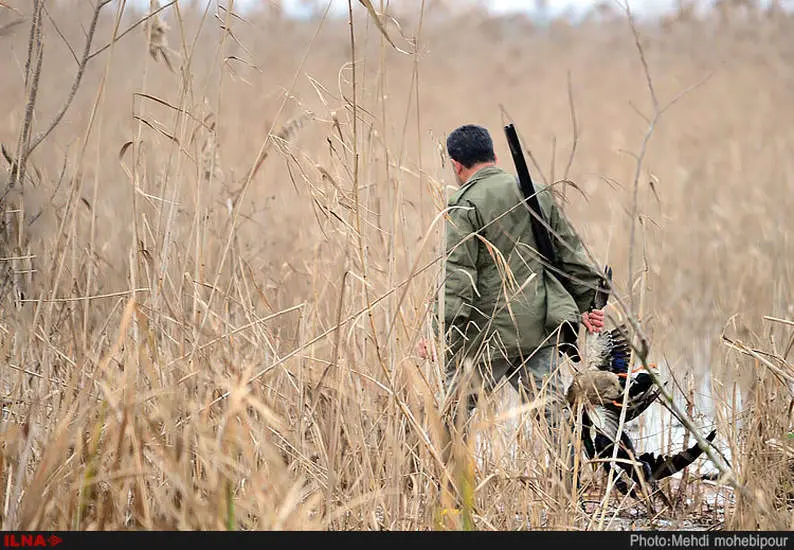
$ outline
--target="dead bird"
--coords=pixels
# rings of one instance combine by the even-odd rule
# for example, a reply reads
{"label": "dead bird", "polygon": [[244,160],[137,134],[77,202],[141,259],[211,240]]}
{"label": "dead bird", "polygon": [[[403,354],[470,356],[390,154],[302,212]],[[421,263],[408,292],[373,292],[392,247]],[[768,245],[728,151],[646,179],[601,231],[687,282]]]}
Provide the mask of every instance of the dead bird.
{"label": "dead bird", "polygon": [[[632,372],[630,368],[631,351],[626,336],[626,326],[621,326],[609,331],[605,331],[590,339],[588,354],[588,369],[576,375],[567,392],[567,400],[576,411],[580,409],[582,426],[581,438],[587,456],[592,460],[606,460],[602,464],[607,473],[614,467],[610,461],[615,451],[615,443],[619,441],[616,464],[634,484],[633,488],[621,477],[616,478],[615,485],[621,493],[639,498],[635,489],[645,483],[650,490],[650,495],[659,495],[668,506],[670,500],[658,489],[657,482],[684,469],[695,461],[704,451],[698,444],[672,456],[638,453],[629,434],[622,430],[618,439],[620,419],[624,396],[627,390],[625,423],[631,422],[643,413],[658,397],[661,390],[648,372]],[[706,439],[712,442],[717,433],[713,430]]]}
{"label": "dead bird", "polygon": [[566,397],[569,404],[574,405],[578,403],[594,406],[604,406],[608,403],[615,401],[621,397],[623,390],[619,377],[612,372],[595,369],[589,369],[576,375],[567,391]]}

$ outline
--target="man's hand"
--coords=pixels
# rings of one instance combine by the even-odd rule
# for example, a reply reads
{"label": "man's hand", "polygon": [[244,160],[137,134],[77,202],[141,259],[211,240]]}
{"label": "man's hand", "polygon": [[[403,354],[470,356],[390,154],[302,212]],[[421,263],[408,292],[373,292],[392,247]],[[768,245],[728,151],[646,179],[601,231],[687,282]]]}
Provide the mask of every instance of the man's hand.
{"label": "man's hand", "polygon": [[421,359],[425,360],[430,358],[435,359],[435,356],[432,350],[431,341],[427,339],[423,338],[418,342],[417,347],[417,352]]}
{"label": "man's hand", "polygon": [[582,314],[582,321],[589,333],[599,333],[604,327],[604,322],[605,314],[603,309],[595,310]]}

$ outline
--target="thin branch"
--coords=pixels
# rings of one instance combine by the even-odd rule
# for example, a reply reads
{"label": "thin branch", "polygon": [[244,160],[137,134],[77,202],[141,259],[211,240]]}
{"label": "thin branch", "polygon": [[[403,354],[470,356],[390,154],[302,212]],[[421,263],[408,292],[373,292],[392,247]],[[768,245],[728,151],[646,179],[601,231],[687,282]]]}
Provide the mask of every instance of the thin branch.
{"label": "thin branch", "polygon": [[62,298],[42,299],[44,298],[26,299],[18,300],[22,303],[35,303],[39,302],[46,303],[85,301],[123,296],[140,292],[148,292],[152,289],[146,288],[139,288],[135,289],[108,293],[99,295],[83,296]]}
{"label": "thin branch", "polygon": [[780,323],[785,325],[794,326],[794,321],[786,319],[778,318],[770,316],[764,316],[763,318],[770,321]]}
{"label": "thin branch", "polygon": [[635,42],[643,69],[653,106],[654,112],[659,112],[659,104],[654,86],[651,77],[649,68],[641,42],[639,33],[636,27],[631,9],[628,1],[624,1],[623,6],[626,13]]}
{"label": "thin branch", "polygon": [[[674,401],[672,395],[667,392],[658,377],[647,365],[647,355],[640,355],[643,371],[648,373],[656,386],[660,388],[660,395],[666,408],[679,420],[686,430],[694,436],[699,446],[718,470],[722,479],[750,501],[755,503],[761,512],[771,518],[771,511],[765,503],[761,501],[744,485],[740,483],[732,469],[713,442],[706,440],[689,417]],[[622,418],[618,434],[622,430]],[[746,348],[739,351],[747,352]]]}
{"label": "thin branch", "polygon": [[[689,417],[675,402],[655,373],[647,365],[648,351],[647,338],[639,331],[639,327],[633,316],[633,294],[631,282],[633,276],[631,272],[637,215],[637,191],[640,175],[648,144],[660,117],[666,110],[690,91],[705,81],[708,77],[696,85],[684,91],[661,109],[659,106],[650,73],[639,38],[639,34],[634,23],[628,3],[623,3],[642,63],[654,108],[654,113],[644,138],[637,158],[634,182],[634,198],[632,215],[629,258],[630,282],[629,286],[631,310],[625,315],[639,337],[639,346],[635,345],[632,338],[626,338],[632,348],[633,354],[640,360],[644,373],[646,371],[660,391],[660,397],[663,403],[670,411],[694,437],[703,451],[719,471],[723,480],[738,491],[751,502],[755,504],[761,513],[771,517],[767,504],[759,500],[747,487],[740,483],[732,469],[713,443],[705,439]],[[618,440],[624,430],[626,411],[625,405],[621,411],[617,433]],[[613,487],[614,470],[610,470],[604,505]],[[624,395],[624,405],[626,404],[630,385],[626,384]],[[612,460],[617,459],[617,445],[613,452]],[[625,307],[617,296],[613,294],[617,300]],[[767,367],[771,364],[766,361]],[[603,523],[604,514],[601,519]]]}
{"label": "thin branch", "polygon": [[45,7],[44,12],[50,22],[55,30],[66,46],[71,54],[76,64],[79,66],[79,60],[74,50],[68,40],[61,31],[59,27],[49,13],[49,12]]}
{"label": "thin branch", "polygon": [[60,122],[71,104],[79,87],[87,63],[100,12],[105,5],[109,4],[113,0],[101,0],[95,7],[87,35],[83,56],[79,64],[75,78],[68,96],[61,109],[53,119],[45,130],[35,137],[21,160],[23,163],[33,151],[52,131]]}
{"label": "thin branch", "polygon": [[27,145],[30,136],[37,94],[43,56],[43,51],[41,47],[41,14],[44,4],[44,0],[34,0],[34,9],[32,17],[28,46],[28,52],[25,69],[25,87],[27,95],[23,125],[17,144],[17,157],[14,161],[6,190],[6,194],[15,186],[16,182],[24,180],[25,172],[25,164]]}
{"label": "thin branch", "polygon": [[[563,174],[563,180],[569,180],[569,173],[572,166],[579,138],[578,129],[572,85],[570,70],[568,73],[568,95],[572,126],[573,138],[570,154]],[[563,183],[563,199],[567,198],[567,184]]]}
{"label": "thin branch", "polygon": [[647,123],[645,124],[650,124],[651,122],[649,118],[631,101],[627,102],[631,108]]}
{"label": "thin branch", "polygon": [[1,26],[0,27],[0,37],[6,36],[12,32],[15,27],[24,22],[24,18],[21,18]]}
{"label": "thin branch", "polygon": [[[628,274],[629,280],[628,288],[629,292],[630,311],[634,314],[633,270],[636,233],[636,225],[639,209],[639,182],[644,161],[650,140],[655,132],[658,122],[665,112],[692,91],[704,84],[713,75],[710,73],[696,83],[683,90],[664,106],[660,108],[658,101],[638,33],[630,9],[627,3],[625,7],[632,32],[635,37],[635,44],[638,50],[646,76],[653,105],[653,114],[648,124],[648,128],[642,140],[639,153],[633,156],[636,161],[634,177],[632,181],[633,189],[629,242]],[[637,111],[641,116],[646,117]]]}
{"label": "thin branch", "polygon": [[108,49],[126,35],[139,26],[169,7],[177,3],[178,0],[173,0],[156,9],[126,29],[107,44],[88,55],[88,60],[90,60]]}
{"label": "thin branch", "polygon": [[713,73],[709,73],[699,81],[686,88],[677,95],[664,106],[660,109],[659,115],[663,114],[687,95],[696,89],[700,87],[706,83],[713,75]]}

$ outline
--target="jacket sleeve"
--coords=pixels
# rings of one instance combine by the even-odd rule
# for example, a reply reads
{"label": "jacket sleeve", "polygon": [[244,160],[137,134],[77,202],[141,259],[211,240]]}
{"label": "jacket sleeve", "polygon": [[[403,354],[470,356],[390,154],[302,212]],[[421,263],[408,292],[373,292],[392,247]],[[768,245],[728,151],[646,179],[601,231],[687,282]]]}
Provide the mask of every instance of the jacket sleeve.
{"label": "jacket sleeve", "polygon": [[554,232],[552,236],[560,267],[564,274],[555,273],[555,275],[574,299],[580,312],[584,313],[591,309],[597,288],[602,278],[601,274],[588,258],[580,239],[565,216],[559,209],[555,201],[551,197],[550,224]]}
{"label": "jacket sleeve", "polygon": [[444,319],[447,336],[447,352],[449,357],[453,357],[464,347],[466,326],[471,316],[471,309],[477,293],[478,272],[477,267],[479,243],[476,234],[481,228],[476,208],[465,200],[462,204],[452,206],[449,211],[446,226],[446,251],[444,301]]}

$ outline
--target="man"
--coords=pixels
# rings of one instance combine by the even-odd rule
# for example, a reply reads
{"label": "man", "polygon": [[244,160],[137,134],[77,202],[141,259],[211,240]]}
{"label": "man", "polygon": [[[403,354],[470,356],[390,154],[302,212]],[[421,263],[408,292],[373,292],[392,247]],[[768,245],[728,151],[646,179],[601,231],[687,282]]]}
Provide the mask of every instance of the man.
{"label": "man", "polygon": [[[447,138],[447,149],[459,188],[448,201],[446,273],[443,312],[447,339],[446,374],[450,386],[460,389],[461,379],[467,376],[465,365],[475,365],[475,369],[464,382],[469,413],[476,404],[477,389],[491,390],[504,378],[528,399],[542,394],[551,398],[544,415],[554,434],[559,425],[564,389],[557,374],[561,341],[569,341],[581,322],[591,332],[599,332],[604,326],[604,310],[590,311],[601,274],[589,261],[578,238],[556,204],[549,189],[539,189],[538,198],[545,219],[550,227],[559,270],[544,265],[533,235],[531,217],[515,177],[498,167],[491,137],[485,128],[467,124],[454,130]],[[428,357],[428,341],[422,341],[419,350],[421,357]],[[561,330],[567,323],[572,331]]]}

